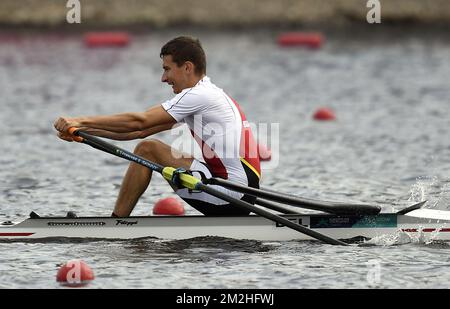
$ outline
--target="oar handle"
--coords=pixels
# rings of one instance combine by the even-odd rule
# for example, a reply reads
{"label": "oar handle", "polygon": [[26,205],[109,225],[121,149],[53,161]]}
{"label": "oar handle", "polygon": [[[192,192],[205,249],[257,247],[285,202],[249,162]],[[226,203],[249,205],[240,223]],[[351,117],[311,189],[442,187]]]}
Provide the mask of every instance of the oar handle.
{"label": "oar handle", "polygon": [[74,141],[82,143],[84,141],[83,137],[79,136],[78,133],[80,132],[78,128],[76,127],[73,127],[69,128],[68,132],[72,137],[72,138]]}

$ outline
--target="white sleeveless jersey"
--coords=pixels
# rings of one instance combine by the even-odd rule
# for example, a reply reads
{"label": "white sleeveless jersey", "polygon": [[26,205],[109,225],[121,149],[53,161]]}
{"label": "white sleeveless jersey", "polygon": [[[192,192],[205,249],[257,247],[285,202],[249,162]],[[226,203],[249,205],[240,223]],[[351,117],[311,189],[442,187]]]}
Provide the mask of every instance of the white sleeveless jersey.
{"label": "white sleeveless jersey", "polygon": [[193,136],[201,148],[203,157],[212,175],[248,185],[247,176],[242,164],[246,164],[259,178],[260,174],[259,158],[256,150],[257,148],[247,121],[238,104],[223,91],[211,82],[206,75],[194,87],[185,89],[172,99],[162,103],[162,107],[178,122],[183,122],[187,124]]}

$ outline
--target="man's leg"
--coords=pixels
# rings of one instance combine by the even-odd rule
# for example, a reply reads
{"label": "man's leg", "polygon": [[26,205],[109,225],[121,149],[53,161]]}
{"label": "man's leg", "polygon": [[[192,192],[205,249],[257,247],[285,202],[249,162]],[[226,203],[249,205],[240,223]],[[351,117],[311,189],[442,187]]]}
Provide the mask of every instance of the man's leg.
{"label": "man's leg", "polygon": [[[130,163],[129,167],[123,180],[115,206],[113,214],[119,217],[128,217],[137,203],[140,197],[146,190],[150,182],[152,174],[152,171],[146,167],[135,163]],[[140,142],[136,147],[134,153],[144,158],[164,166],[171,166],[176,168],[181,167],[189,169],[194,158],[185,154],[181,155],[181,153],[173,149],[168,145],[154,139],[150,139]]]}

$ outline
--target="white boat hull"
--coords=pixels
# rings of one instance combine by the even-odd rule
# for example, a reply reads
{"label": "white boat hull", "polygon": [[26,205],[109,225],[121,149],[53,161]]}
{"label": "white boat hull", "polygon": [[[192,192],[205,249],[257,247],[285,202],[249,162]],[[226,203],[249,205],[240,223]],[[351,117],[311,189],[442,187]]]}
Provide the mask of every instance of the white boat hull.
{"label": "white boat hull", "polygon": [[[153,237],[163,239],[185,239],[204,236],[213,236],[240,239],[250,239],[266,241],[311,240],[309,236],[303,234],[259,216],[237,217],[174,216],[153,216],[147,217],[112,218],[108,217],[86,217],[72,218],[58,217],[54,218],[44,217],[33,219],[29,218],[22,222],[18,223],[5,222],[0,225],[0,240],[18,240],[52,238],[114,239],[133,239],[147,237]],[[424,209],[418,209],[404,215],[390,214],[382,214],[375,216],[363,216],[307,215],[283,215],[291,220],[330,237],[340,239],[350,239],[358,237],[372,238],[384,235],[391,235],[402,232],[415,236],[419,235],[428,239],[450,241],[450,212]]]}

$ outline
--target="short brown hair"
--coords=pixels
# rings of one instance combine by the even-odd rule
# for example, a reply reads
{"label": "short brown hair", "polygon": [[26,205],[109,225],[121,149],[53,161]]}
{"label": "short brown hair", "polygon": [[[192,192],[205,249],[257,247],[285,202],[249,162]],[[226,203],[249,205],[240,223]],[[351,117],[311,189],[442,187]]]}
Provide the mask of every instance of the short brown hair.
{"label": "short brown hair", "polygon": [[206,58],[205,53],[203,49],[199,40],[190,37],[184,36],[180,36],[169,41],[161,48],[160,57],[168,55],[172,55],[172,59],[179,67],[187,61],[192,62],[195,66],[195,73],[199,75],[206,74]]}

